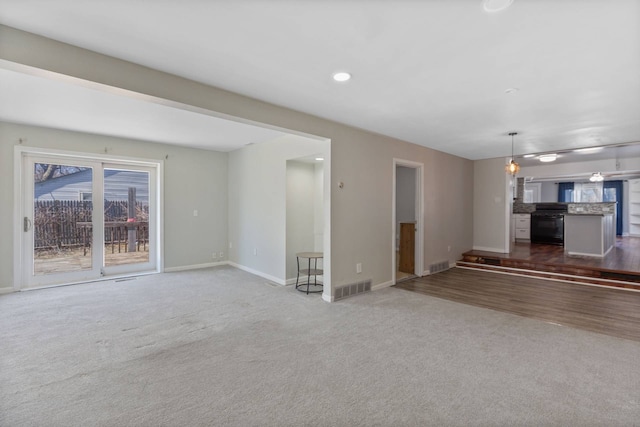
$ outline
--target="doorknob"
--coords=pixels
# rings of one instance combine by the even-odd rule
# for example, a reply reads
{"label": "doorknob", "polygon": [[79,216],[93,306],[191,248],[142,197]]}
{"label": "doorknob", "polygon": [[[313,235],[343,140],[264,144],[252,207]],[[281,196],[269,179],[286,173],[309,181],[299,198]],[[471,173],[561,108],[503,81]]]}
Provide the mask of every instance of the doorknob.
{"label": "doorknob", "polygon": [[24,232],[28,232],[31,228],[32,223],[31,222],[28,217],[24,217],[23,224]]}

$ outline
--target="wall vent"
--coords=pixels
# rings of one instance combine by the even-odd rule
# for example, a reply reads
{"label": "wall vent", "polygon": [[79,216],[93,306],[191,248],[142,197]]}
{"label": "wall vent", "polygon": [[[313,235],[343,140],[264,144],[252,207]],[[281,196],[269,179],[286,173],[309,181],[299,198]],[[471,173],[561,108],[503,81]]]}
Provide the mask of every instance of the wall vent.
{"label": "wall vent", "polygon": [[365,292],[371,291],[371,286],[372,282],[370,278],[367,280],[342,286],[335,289],[334,301]]}
{"label": "wall vent", "polygon": [[449,262],[447,261],[442,261],[442,262],[431,264],[429,267],[429,274],[433,274],[444,271],[449,269]]}

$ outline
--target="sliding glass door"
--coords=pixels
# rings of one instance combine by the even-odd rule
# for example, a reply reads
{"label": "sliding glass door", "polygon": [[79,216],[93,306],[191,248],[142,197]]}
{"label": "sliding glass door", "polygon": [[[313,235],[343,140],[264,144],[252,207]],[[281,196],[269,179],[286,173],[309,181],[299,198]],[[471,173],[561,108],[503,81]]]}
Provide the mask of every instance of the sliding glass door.
{"label": "sliding glass door", "polygon": [[20,268],[21,279],[20,288],[27,288],[95,280],[103,276],[156,270],[157,261],[157,231],[156,168],[129,164],[106,163],[97,159],[52,155],[22,154],[21,226],[22,230]]}

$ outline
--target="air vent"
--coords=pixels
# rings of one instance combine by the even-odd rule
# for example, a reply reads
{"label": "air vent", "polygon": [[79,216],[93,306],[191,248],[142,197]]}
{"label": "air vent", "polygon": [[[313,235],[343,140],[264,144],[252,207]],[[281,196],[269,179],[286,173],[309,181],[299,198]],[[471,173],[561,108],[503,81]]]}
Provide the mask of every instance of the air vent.
{"label": "air vent", "polygon": [[370,279],[363,281],[347,285],[344,285],[335,289],[334,301],[341,299],[358,294],[370,291],[372,282]]}
{"label": "air vent", "polygon": [[431,264],[429,267],[429,274],[433,274],[444,271],[449,269],[449,262],[447,261],[442,261],[442,262]]}

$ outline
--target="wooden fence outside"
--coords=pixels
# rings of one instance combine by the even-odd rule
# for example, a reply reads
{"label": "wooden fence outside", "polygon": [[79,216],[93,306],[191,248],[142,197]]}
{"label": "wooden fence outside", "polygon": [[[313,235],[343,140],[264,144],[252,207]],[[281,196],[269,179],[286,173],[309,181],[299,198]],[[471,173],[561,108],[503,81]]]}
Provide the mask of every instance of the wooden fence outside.
{"label": "wooden fence outside", "polygon": [[[76,247],[85,247],[91,240],[92,229],[85,224],[92,222],[92,201],[34,201],[34,246],[36,250],[58,249]],[[126,227],[128,207],[128,201],[105,201],[105,244],[113,245],[127,242],[127,232],[119,232],[121,228]],[[148,224],[149,206],[136,201],[136,238],[138,245],[143,244],[145,249],[148,242]]]}

